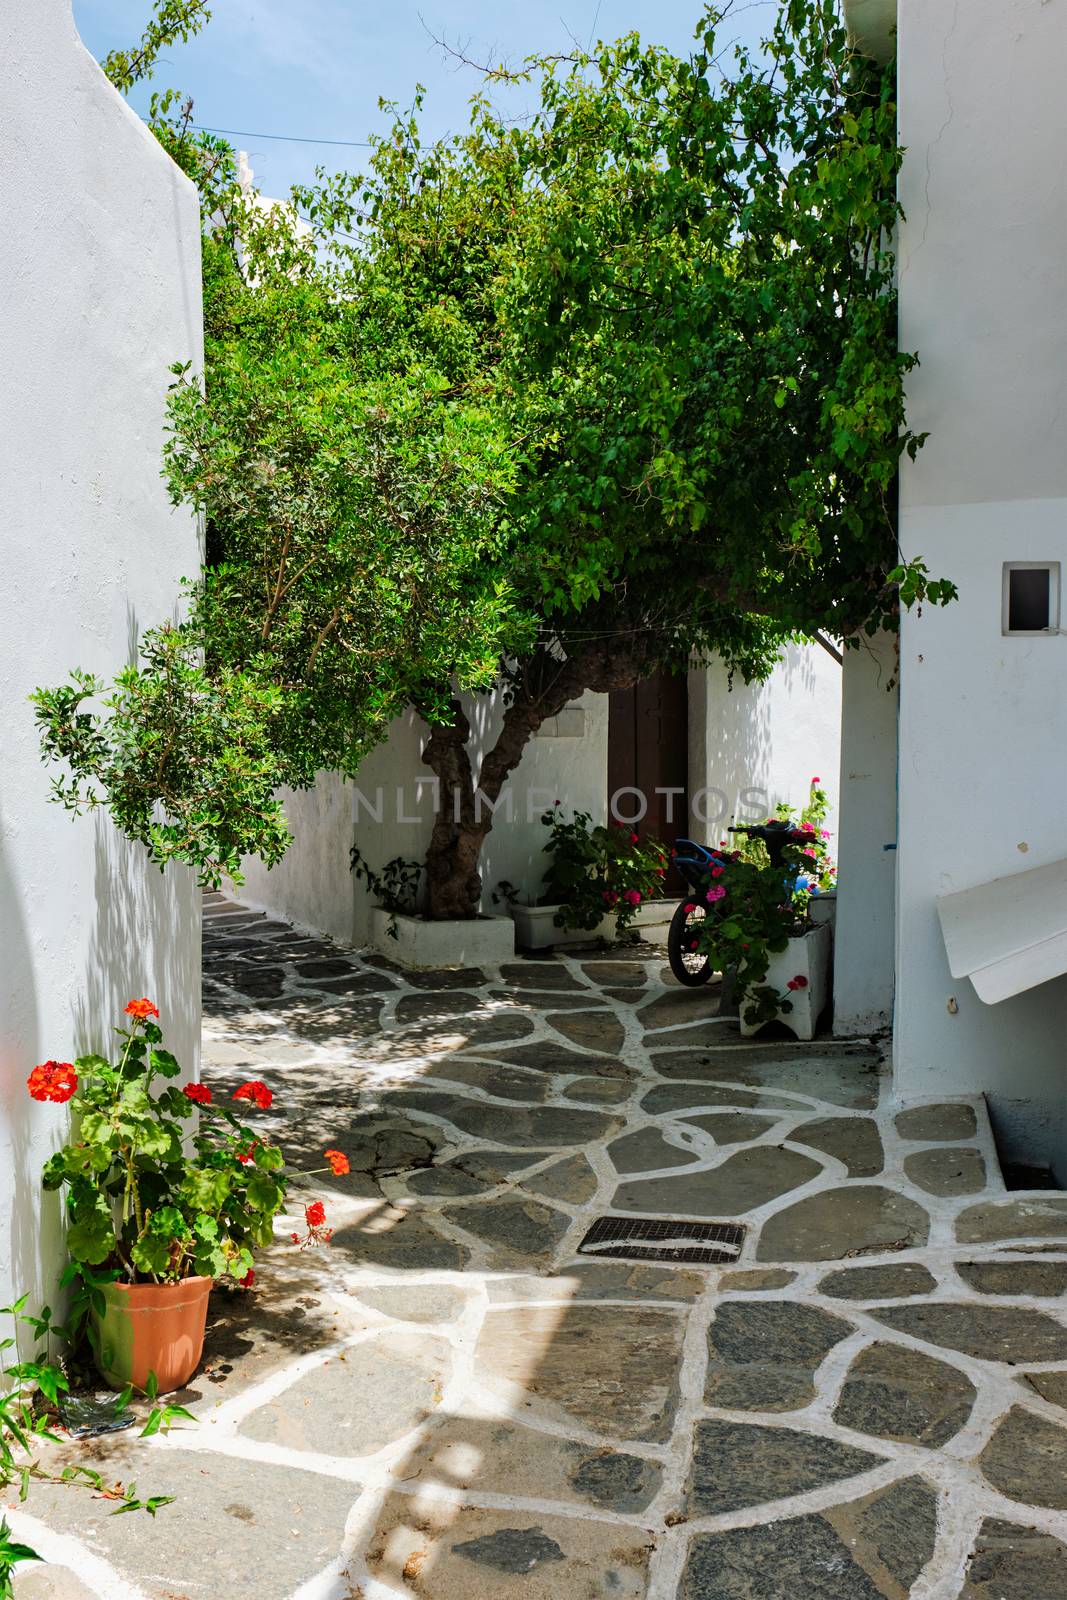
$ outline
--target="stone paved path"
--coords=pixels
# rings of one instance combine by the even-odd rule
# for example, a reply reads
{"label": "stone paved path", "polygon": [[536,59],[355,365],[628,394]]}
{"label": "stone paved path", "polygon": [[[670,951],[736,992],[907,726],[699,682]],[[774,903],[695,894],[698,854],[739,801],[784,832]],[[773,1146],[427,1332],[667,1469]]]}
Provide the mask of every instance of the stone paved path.
{"label": "stone paved path", "polygon": [[[62,1566],[36,1570],[17,1594],[107,1600],[511,1600],[1053,1600],[1067,1591],[1067,1195],[1004,1193],[982,1103],[893,1108],[875,1050],[858,1043],[741,1042],[735,1021],[717,1018],[714,990],[681,991],[652,949],[512,962],[499,970],[406,974],[216,899],[207,913],[204,1079],[219,1092],[254,1074],[275,1091],[269,1128],[307,1168],[331,1145],[348,1153],[354,1175],[293,1189],[293,1227],[305,1197],[325,1195],[337,1231],[328,1250],[298,1252],[282,1242],[264,1255],[252,1294],[215,1292],[205,1366],[185,1397],[201,1422],[150,1444],[109,1440],[97,1452],[110,1471],[179,1498],[150,1525],[68,1492],[34,1491],[32,1532]],[[599,1259],[576,1251],[593,1218],[605,1214],[741,1221],[747,1230],[738,1259],[717,1267]]]}

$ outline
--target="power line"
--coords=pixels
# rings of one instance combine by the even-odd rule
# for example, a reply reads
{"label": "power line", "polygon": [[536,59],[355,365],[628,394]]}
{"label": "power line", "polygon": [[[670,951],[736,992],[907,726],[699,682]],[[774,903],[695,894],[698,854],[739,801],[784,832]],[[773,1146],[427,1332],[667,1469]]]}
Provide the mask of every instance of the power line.
{"label": "power line", "polygon": [[266,133],[253,133],[246,130],[237,130],[194,124],[190,124],[196,131],[200,131],[253,140],[266,140],[346,147],[373,148],[371,141],[354,141],[281,135]]}

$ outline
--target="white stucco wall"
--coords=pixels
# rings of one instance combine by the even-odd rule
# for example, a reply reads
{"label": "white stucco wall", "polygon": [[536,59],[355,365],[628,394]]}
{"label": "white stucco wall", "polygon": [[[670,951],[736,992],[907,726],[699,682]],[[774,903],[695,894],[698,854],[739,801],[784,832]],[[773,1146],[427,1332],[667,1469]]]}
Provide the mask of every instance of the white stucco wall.
{"label": "white stucco wall", "polygon": [[897,635],[880,635],[845,653],[842,678],[839,829],[837,851],[841,887],[838,893],[834,963],[834,1032],[841,1036],[864,1035],[881,1032],[890,1025],[893,1010],[895,945],[896,805],[898,689]]}
{"label": "white stucco wall", "polygon": [[145,994],[157,1000],[176,1052],[194,1070],[199,1034],[199,904],[191,874],[150,869],[142,851],[122,844],[102,819],[72,819],[48,801],[49,777],[41,762],[28,696],[35,686],[58,684],[75,665],[108,677],[131,656],[139,628],[175,614],[179,579],[198,568],[197,529],[188,513],[172,511],[159,475],[168,363],[201,357],[199,225],[196,193],[105,79],[76,36],[69,0],[35,0],[32,5],[5,5],[0,14],[0,145],[4,152],[0,281],[6,348],[0,371],[0,526],[5,609],[0,638],[0,693],[4,707],[0,813],[0,1301],[23,1291],[55,1301],[55,1272],[60,1256],[59,1200],[40,1191],[40,1165],[66,1132],[63,1108],[30,1102],[24,1081],[35,1062],[108,1046],[108,1031],[128,998]]}
{"label": "white stucco wall", "polygon": [[[332,774],[322,774],[313,790],[285,796],[286,813],[295,839],[283,860],[268,872],[258,860],[246,860],[243,899],[357,946],[367,939],[372,899],[349,871],[349,850],[355,841],[375,871],[396,855],[419,861],[429,842],[433,811],[432,776],[420,759],[428,729],[412,712],[395,723],[386,742],[367,756],[355,781],[345,781]],[[568,810],[588,810],[596,823],[606,820],[607,696],[590,694],[549,722],[531,742],[511,782],[512,811],[498,810],[482,856],[483,910],[494,911],[491,892],[502,879],[513,883],[526,894],[536,894],[542,876],[542,853],[546,833],[538,817],[558,797]],[[464,702],[473,723],[472,762],[476,772],[481,753],[495,742],[502,710],[495,697],[467,697]]]}
{"label": "white stucco wall", "polygon": [[[691,819],[694,839],[717,843],[730,821],[760,821],[782,800],[801,808],[807,801],[812,776],[818,776],[831,801],[831,852],[836,849],[841,717],[841,666],[818,645],[788,645],[779,664],[767,682],[747,685],[737,676],[731,687],[726,669],[719,663],[689,673],[690,721],[690,794],[693,801],[702,788],[711,791]],[[760,791],[746,800],[744,791]],[[725,806],[726,815],[716,820]]]}
{"label": "white stucco wall", "polygon": [[914,464],[904,461],[901,479],[901,544],[960,585],[959,604],[904,617],[901,641],[897,990],[894,1059],[897,1092],[905,1096],[986,1091],[1004,1147],[1023,1160],[1051,1159],[1067,1181],[1067,981],[1057,981],[991,1008],[978,1001],[968,983],[950,978],[933,904],[936,896],[1067,856],[1067,637],[1001,637],[1001,571],[1004,560],[1059,560],[1067,573],[1067,131],[1067,7],[1059,0],[901,0],[898,13],[900,137],[907,150],[900,188],[906,219],[900,234],[900,338],[923,362],[909,382],[909,421],[932,436]]}

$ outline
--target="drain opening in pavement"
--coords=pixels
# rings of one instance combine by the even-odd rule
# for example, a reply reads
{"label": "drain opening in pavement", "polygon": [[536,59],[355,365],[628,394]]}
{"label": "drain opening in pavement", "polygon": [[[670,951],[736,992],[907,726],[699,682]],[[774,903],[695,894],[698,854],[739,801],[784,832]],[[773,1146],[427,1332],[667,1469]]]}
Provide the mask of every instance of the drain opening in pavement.
{"label": "drain opening in pavement", "polygon": [[658,1219],[605,1216],[597,1219],[578,1246],[579,1253],[628,1259],[642,1259],[696,1263],[733,1263],[738,1259],[745,1234],[745,1226],[734,1223],[703,1223]]}

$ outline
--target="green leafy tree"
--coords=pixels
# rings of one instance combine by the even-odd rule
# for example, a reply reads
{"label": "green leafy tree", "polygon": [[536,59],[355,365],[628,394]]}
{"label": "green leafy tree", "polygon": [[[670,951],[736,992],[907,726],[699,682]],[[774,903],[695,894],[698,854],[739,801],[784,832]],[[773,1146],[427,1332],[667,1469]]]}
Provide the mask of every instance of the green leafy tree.
{"label": "green leafy tree", "polygon": [[[73,770],[56,794],[68,804],[103,803],[161,859],[191,859],[211,882],[248,848],[276,860],[286,834],[268,783],[308,784],[322,767],[350,772],[402,705],[415,704],[429,725],[423,757],[439,780],[440,802],[425,868],[431,916],[471,916],[480,898],[479,856],[503,788],[539,725],[585,691],[625,687],[656,668],[679,670],[714,651],[748,677],[768,672],[784,638],[828,633],[850,644],[897,619],[900,604],[951,599],[952,586],[899,559],[893,508],[898,457],[923,442],[906,428],[902,384],[915,358],[897,351],[891,239],[898,217],[893,76],[851,51],[833,0],[787,0],[762,53],[720,62],[719,11],[706,12],[687,57],[627,37],[589,54],[531,62],[522,74],[539,84],[539,111],[527,125],[507,120],[480,94],[464,135],[424,146],[416,109],[373,145],[367,175],[323,179],[273,207],[241,185],[226,147],[161,111],[159,135],[201,187],[205,214],[206,392],[178,373],[166,465],[172,492],[205,514],[208,562],[192,593],[188,642],[205,650],[197,715],[243,729],[229,799],[226,772],[172,761],[176,698],[155,693],[159,665],[149,659],[100,718],[82,708],[78,684],[37,698],[47,751]],[[475,772],[460,688],[504,691],[502,730]]]}

